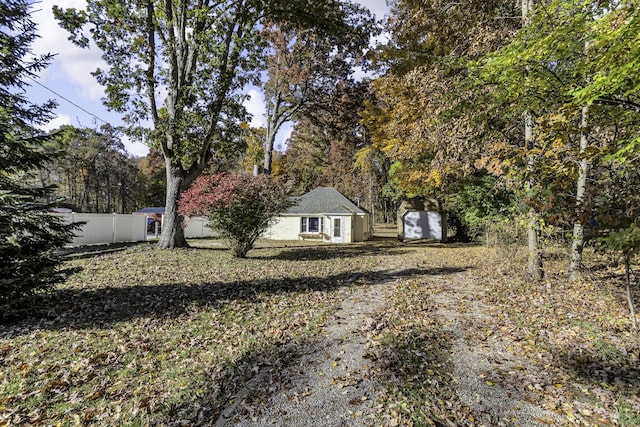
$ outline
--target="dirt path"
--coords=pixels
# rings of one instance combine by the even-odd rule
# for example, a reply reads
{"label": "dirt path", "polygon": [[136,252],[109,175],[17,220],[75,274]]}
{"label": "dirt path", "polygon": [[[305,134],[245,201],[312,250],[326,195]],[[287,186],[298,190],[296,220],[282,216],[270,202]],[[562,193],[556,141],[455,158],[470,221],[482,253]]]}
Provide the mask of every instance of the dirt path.
{"label": "dirt path", "polygon": [[[358,427],[381,425],[377,414],[384,410],[377,401],[382,387],[370,371],[371,361],[365,358],[369,343],[369,335],[383,330],[387,325],[376,323],[377,313],[383,312],[400,280],[387,275],[370,285],[354,286],[340,308],[326,323],[322,338],[305,351],[295,362],[280,370],[265,370],[252,379],[234,398],[232,402],[217,421],[216,426],[271,426],[275,425],[327,427],[350,426]],[[527,401],[517,390],[490,381],[492,370],[513,371],[513,375],[534,376],[544,374],[530,370],[527,363],[508,350],[509,343],[488,337],[478,340],[477,336],[491,330],[492,320],[489,311],[475,295],[481,291],[464,272],[446,276],[432,275],[418,278],[431,292],[442,327],[454,337],[450,357],[454,368],[452,373],[460,400],[478,414],[477,425],[496,426],[539,426],[557,423],[556,415]]]}
{"label": "dirt path", "polygon": [[328,427],[349,426],[370,426],[375,424],[375,407],[380,386],[369,375],[370,361],[364,358],[367,352],[367,333],[385,326],[375,324],[374,315],[384,308],[387,296],[393,289],[393,284],[389,279],[369,285],[353,287],[337,312],[327,320],[322,339],[304,351],[300,358],[282,370],[265,372],[252,380],[240,393],[219,419],[216,426],[271,426],[275,425]]}

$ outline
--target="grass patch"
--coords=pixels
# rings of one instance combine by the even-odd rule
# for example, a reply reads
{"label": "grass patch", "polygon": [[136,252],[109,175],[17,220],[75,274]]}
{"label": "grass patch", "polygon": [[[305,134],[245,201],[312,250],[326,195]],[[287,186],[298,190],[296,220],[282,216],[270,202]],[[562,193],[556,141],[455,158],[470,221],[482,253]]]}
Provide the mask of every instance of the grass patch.
{"label": "grass patch", "polygon": [[618,422],[621,427],[634,427],[640,425],[640,412],[637,408],[635,409],[625,402],[620,402],[617,408],[618,416]]}

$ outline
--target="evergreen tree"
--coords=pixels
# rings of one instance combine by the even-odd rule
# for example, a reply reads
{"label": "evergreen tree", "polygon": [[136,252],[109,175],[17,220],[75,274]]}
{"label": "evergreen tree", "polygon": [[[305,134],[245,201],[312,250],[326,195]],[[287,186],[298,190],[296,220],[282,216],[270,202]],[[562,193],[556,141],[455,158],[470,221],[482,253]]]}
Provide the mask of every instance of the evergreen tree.
{"label": "evergreen tree", "polygon": [[52,55],[29,58],[29,47],[36,37],[36,27],[29,14],[30,3],[26,0],[8,0],[0,3],[0,240],[0,317],[8,317],[11,313],[29,308],[30,297],[38,292],[48,289],[65,278],[69,271],[60,268],[61,261],[55,251],[71,239],[74,226],[65,224],[58,218],[46,212],[47,205],[39,203],[51,193],[52,188],[30,188],[25,186],[26,177],[49,159],[49,155],[40,148],[46,137],[36,131],[33,126],[49,120],[53,102],[34,106],[24,96],[25,81],[47,66]]}

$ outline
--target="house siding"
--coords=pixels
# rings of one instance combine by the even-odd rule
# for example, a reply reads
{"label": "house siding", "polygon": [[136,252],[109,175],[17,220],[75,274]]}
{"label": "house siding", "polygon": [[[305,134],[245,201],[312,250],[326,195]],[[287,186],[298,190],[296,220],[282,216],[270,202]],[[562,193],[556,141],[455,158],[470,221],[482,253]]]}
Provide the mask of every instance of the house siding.
{"label": "house siding", "polygon": [[348,243],[365,241],[370,238],[370,228],[369,215],[341,215],[331,214],[321,215],[322,219],[322,229],[323,231],[321,235],[302,235],[300,232],[301,217],[316,216],[320,216],[311,214],[309,215],[290,215],[277,217],[268,229],[263,233],[262,238],[274,240],[314,240],[330,242],[331,238],[331,218],[339,216],[342,220],[343,231],[342,240],[343,243]]}
{"label": "house siding", "polygon": [[354,215],[353,220],[354,224],[353,229],[353,240],[351,240],[355,242],[366,241],[371,237],[371,233],[369,219],[369,215]]}
{"label": "house siding", "polygon": [[300,217],[294,216],[281,216],[276,218],[269,228],[265,232],[262,237],[274,240],[299,240],[300,226]]}

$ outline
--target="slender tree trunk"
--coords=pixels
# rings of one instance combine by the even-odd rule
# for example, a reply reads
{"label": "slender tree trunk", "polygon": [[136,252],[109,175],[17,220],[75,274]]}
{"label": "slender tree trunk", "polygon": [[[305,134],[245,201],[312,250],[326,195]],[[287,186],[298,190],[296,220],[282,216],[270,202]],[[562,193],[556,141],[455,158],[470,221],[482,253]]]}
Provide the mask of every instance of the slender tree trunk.
{"label": "slender tree trunk", "polygon": [[528,277],[531,281],[538,282],[542,281],[544,277],[543,263],[541,253],[539,238],[540,231],[539,230],[538,218],[535,212],[531,209],[529,213],[529,217],[527,230],[528,250],[528,267],[527,269]]}
{"label": "slender tree trunk", "polygon": [[83,178],[83,182],[84,186],[83,190],[83,194],[80,205],[80,211],[84,211],[84,207],[86,203],[87,210],[91,208],[90,191],[90,183],[89,181],[90,173],[89,171],[85,171],[85,175]]}
{"label": "slender tree trunk", "polygon": [[638,330],[637,319],[635,313],[634,305],[631,290],[630,269],[631,271],[630,264],[631,266],[630,254],[626,252],[625,257],[625,267],[626,283],[626,287],[627,299],[630,311],[630,314],[634,331],[637,332]]}
{"label": "slender tree trunk", "polygon": [[278,132],[282,126],[295,111],[299,108],[301,103],[289,108],[282,109],[279,104],[280,95],[278,95],[273,107],[270,111],[267,118],[267,128],[265,134],[265,140],[263,144],[264,152],[263,173],[267,175],[271,175],[273,154],[275,144],[275,140]]}
{"label": "slender tree trunk", "polygon": [[[49,178],[49,174],[46,170],[45,168],[41,168],[40,171],[40,176],[41,186],[42,188],[46,188],[50,179]],[[52,199],[52,194],[48,192],[45,199],[47,204],[51,203]]]}
{"label": "slender tree trunk", "polygon": [[110,178],[110,174],[107,172],[105,179],[106,179],[105,189],[106,195],[105,193],[106,199],[106,210],[105,208],[106,213],[112,213],[112,206],[111,193]]}
{"label": "slender tree trunk", "polygon": [[[528,253],[528,265],[527,270],[528,278],[535,282],[540,282],[544,277],[543,264],[539,239],[540,235],[540,227],[538,215],[534,208],[530,208],[528,214],[527,231]],[[533,120],[530,112],[524,113],[525,141],[527,149],[533,148]],[[535,164],[535,160],[531,154],[528,159],[528,164],[529,174],[532,175]],[[529,192],[534,188],[535,183],[533,177],[530,177],[526,187]]]}
{"label": "slender tree trunk", "polygon": [[179,166],[174,165],[173,159],[165,156],[167,188],[165,211],[162,224],[162,232],[158,243],[158,247],[168,249],[187,247],[188,245],[184,236],[184,230],[182,226],[182,218],[179,214],[178,209],[178,200],[184,185],[184,179],[183,172]]}
{"label": "slender tree trunk", "polygon": [[97,172],[94,178],[94,189],[95,195],[94,193],[95,199],[95,212],[98,213],[100,212],[100,205],[99,207],[100,202],[99,197],[100,199],[100,184]]}
{"label": "slender tree trunk", "polygon": [[581,130],[580,141],[580,155],[579,172],[576,190],[576,213],[577,217],[574,224],[573,231],[569,270],[568,269],[569,276],[572,281],[578,280],[581,274],[582,264],[582,256],[584,245],[584,226],[587,220],[586,214],[584,211],[584,196],[586,189],[589,164],[585,154],[588,142],[586,131],[588,116],[588,106],[584,105],[581,111],[581,119],[580,126]]}
{"label": "slender tree trunk", "polygon": [[444,200],[438,200],[438,204],[441,216],[441,243],[448,243],[448,234],[447,236],[448,228],[448,217],[446,208]]}
{"label": "slender tree trunk", "polygon": [[120,182],[120,187],[121,207],[121,213],[125,215],[126,209],[126,198],[125,200],[126,194],[126,188],[125,183],[122,179]]}
{"label": "slender tree trunk", "polygon": [[[528,266],[527,270],[529,279],[533,281],[538,282],[542,280],[544,276],[543,265],[539,238],[540,236],[540,227],[538,215],[534,208],[529,208],[527,230],[528,250]],[[528,150],[533,148],[534,144],[533,122],[533,118],[530,111],[526,111],[523,116],[524,120],[524,128],[525,145]],[[530,25],[530,14],[534,6],[534,0],[522,0],[522,11],[523,25]],[[531,154],[528,159],[528,167],[530,177],[526,187],[529,192],[534,188],[533,170],[535,165],[535,159]]]}

